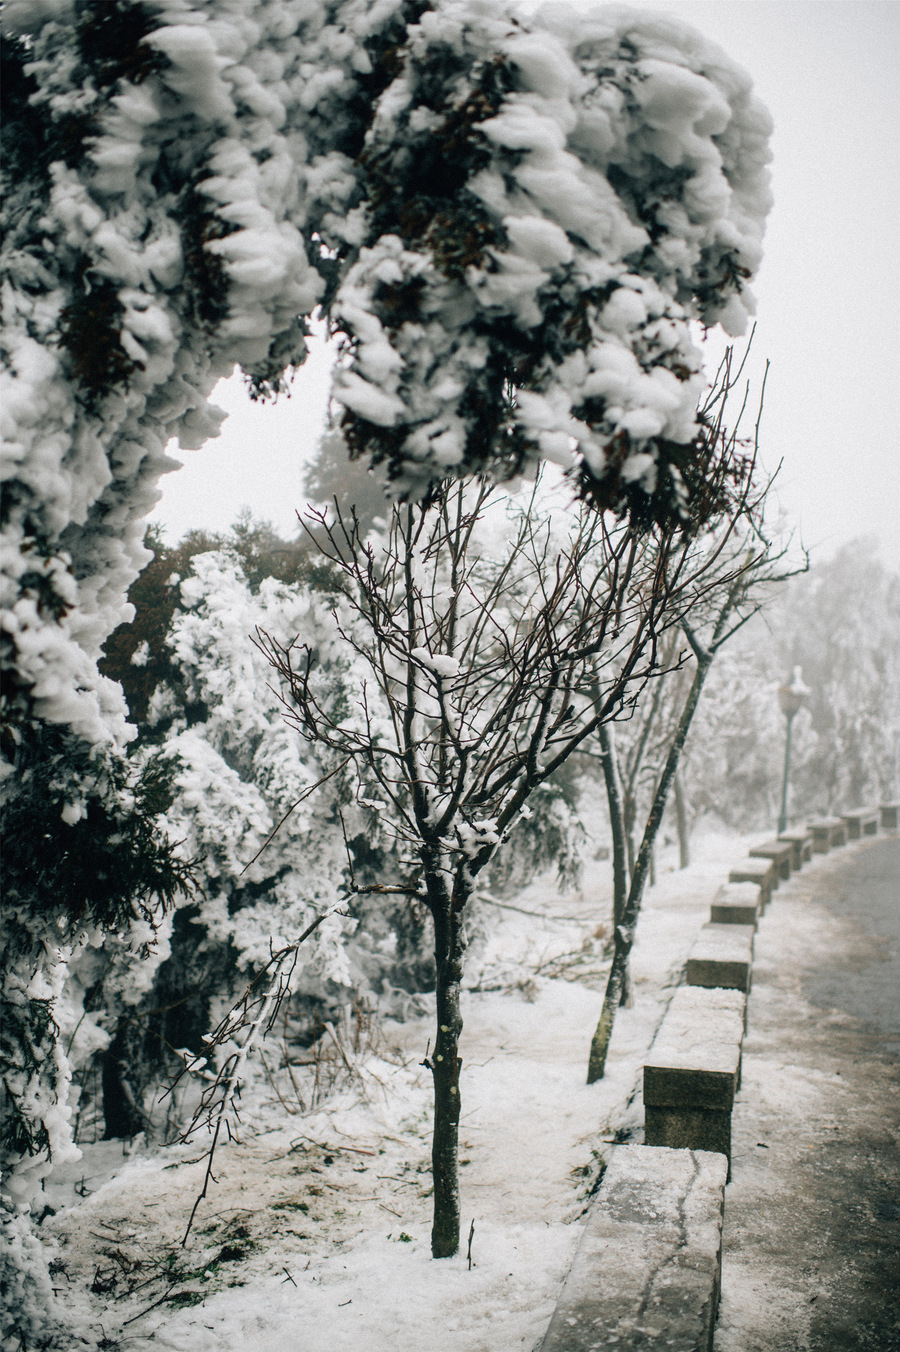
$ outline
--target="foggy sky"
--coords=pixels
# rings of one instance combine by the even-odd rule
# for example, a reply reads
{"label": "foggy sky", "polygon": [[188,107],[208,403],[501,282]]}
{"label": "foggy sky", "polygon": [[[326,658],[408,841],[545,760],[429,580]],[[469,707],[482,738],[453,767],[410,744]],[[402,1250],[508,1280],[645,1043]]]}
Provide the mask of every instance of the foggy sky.
{"label": "foggy sky", "polygon": [[[661,0],[647,9],[672,11],[701,30],[750,72],[775,121],[773,176],[775,203],[768,227],[763,265],[753,288],[758,299],[758,326],[748,370],[757,387],[766,359],[770,361],[762,434],[762,459],[768,471],[780,465],[776,505],[817,557],[860,535],[877,535],[883,561],[900,570],[900,357],[900,102],[897,91],[900,62],[900,5],[890,0]],[[220,438],[197,452],[173,452],[186,466],[163,480],[163,500],[154,514],[172,543],[188,528],[227,529],[243,505],[291,535],[304,500],[301,475],[322,428],[328,396],[328,355],[320,341],[294,382],[292,397],[273,406],[250,405],[238,376],[220,388],[215,398],[231,414]],[[722,341],[712,341],[710,359],[714,366]]]}

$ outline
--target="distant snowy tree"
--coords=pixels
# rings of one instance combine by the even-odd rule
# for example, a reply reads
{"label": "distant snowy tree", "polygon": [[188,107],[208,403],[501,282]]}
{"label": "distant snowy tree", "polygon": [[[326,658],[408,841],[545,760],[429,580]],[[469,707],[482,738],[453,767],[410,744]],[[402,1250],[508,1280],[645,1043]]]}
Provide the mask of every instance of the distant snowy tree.
{"label": "distant snowy tree", "polygon": [[773,830],[777,819],[784,750],[785,722],[777,701],[777,689],[799,665],[809,692],[794,722],[791,761],[791,816],[798,822],[895,797],[900,787],[900,584],[896,575],[879,563],[872,541],[859,540],[846,545],[825,561],[811,560],[809,571],[786,582],[756,618],[725,647],[710,671],[682,762],[685,794],[695,815],[710,814],[728,827],[742,831]]}
{"label": "distant snowy tree", "polygon": [[797,821],[894,798],[900,783],[900,579],[880,563],[871,541],[859,540],[842,547],[830,559],[812,562],[808,575],[796,578],[735,644],[712,679],[708,702],[701,714],[704,735],[690,762],[689,775],[704,786],[694,790],[700,802],[730,824],[751,830],[775,823],[786,730],[775,692],[799,665],[809,692],[795,721],[791,761],[791,812]]}
{"label": "distant snowy tree", "polygon": [[892,799],[900,789],[900,577],[880,563],[873,541],[858,540],[841,548],[829,559],[815,565],[806,578],[798,579],[769,620],[773,640],[769,668],[771,679],[783,682],[798,664],[811,691],[805,702],[808,713],[807,746],[798,748],[793,777],[795,804],[810,814],[840,810]]}

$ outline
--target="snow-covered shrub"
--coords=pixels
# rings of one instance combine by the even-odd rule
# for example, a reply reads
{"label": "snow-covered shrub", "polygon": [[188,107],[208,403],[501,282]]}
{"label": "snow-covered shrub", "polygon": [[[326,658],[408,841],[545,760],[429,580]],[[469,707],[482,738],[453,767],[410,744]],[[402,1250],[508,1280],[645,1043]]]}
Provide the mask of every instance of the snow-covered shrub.
{"label": "snow-covered shrub", "polygon": [[[176,857],[159,829],[160,817],[173,801],[173,765],[161,757],[142,758],[132,766],[113,756],[85,755],[82,743],[62,729],[37,741],[22,730],[16,746],[17,791],[4,806],[8,835],[4,856],[3,950],[6,975],[3,993],[4,1119],[2,1142],[5,1190],[17,1197],[21,1178],[49,1168],[49,1160],[67,1150],[65,1092],[69,1072],[55,1037],[57,1006],[69,958],[89,937],[107,930],[117,930],[126,946],[146,952],[162,903],[170,905],[189,882],[190,866]],[[15,1171],[16,1160],[30,1159],[30,1169]]]}
{"label": "snow-covered shrub", "polygon": [[[391,990],[427,990],[435,979],[418,908],[397,897],[352,896],[350,881],[391,881],[396,872],[396,843],[382,812],[356,792],[341,761],[310,748],[284,722],[279,690],[254,638],[258,628],[287,645],[298,638],[312,645],[322,661],[334,700],[345,707],[358,701],[363,676],[338,637],[331,611],[339,598],[328,587],[328,571],[313,553],[278,543],[266,527],[245,522],[216,550],[191,555],[191,541],[172,551],[156,543],[158,558],[132,591],[139,606],[136,623],[117,632],[110,646],[117,660],[106,667],[121,674],[145,743],[173,765],[174,798],[166,819],[170,838],[193,864],[196,886],[177,911],[136,983],[129,974],[130,959],[111,943],[81,952],[70,975],[69,994],[76,1005],[80,990],[95,989],[92,1010],[78,1013],[80,1042],[103,1060],[103,1117],[107,1135],[166,1129],[153,1098],[160,1081],[173,1070],[173,1049],[196,1051],[225,1008],[279,948],[293,941],[317,915],[340,902],[346,917],[332,916],[304,947],[293,975],[294,1019],[304,1014],[317,1025],[357,991],[389,999]],[[295,582],[259,576],[262,541]],[[96,1077],[91,1062],[78,1058],[79,1079],[87,1088]],[[185,576],[170,571],[177,560]]]}
{"label": "snow-covered shrub", "polygon": [[190,866],[173,851],[159,820],[172,801],[174,765],[165,758],[137,756],[127,759],[113,748],[91,748],[64,727],[24,720],[6,725],[13,773],[4,782],[4,900],[0,930],[4,969],[0,1006],[0,1057],[2,1061],[2,1130],[0,1134],[3,1216],[2,1282],[4,1315],[15,1338],[48,1336],[52,1323],[50,1291],[39,1244],[29,1235],[26,1220],[31,1201],[53,1165],[78,1156],[71,1135],[70,1062],[64,1050],[80,1032],[87,1055],[103,1043],[80,1025],[67,990],[70,968],[80,952],[107,937],[134,963],[147,955],[162,913],[190,883]]}

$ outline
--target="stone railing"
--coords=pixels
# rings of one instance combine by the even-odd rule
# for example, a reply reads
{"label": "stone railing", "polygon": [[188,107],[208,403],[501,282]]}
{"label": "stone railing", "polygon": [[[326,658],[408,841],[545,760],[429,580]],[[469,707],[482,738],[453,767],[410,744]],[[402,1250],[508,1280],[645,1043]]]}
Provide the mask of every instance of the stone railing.
{"label": "stone railing", "polygon": [[677,988],[643,1066],[644,1145],[616,1145],[591,1208],[578,1251],[541,1347],[541,1352],[582,1352],[615,1347],[616,1352],[653,1348],[687,1352],[710,1352],[721,1283],[721,1245],[725,1186],[730,1173],[732,1107],[739,1085],[747,999],[751,988],[754,932],[775,887],[816,855],[885,830],[898,830],[899,802],[814,821],[750,849],[748,859],[734,866],[712,899],[710,914],[687,958],[684,984]]}

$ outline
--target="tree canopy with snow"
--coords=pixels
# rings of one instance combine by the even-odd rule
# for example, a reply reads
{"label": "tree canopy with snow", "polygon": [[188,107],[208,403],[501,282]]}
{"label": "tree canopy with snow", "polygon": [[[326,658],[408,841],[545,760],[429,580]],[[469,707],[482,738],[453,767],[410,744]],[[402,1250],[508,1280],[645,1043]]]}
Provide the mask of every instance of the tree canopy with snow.
{"label": "tree canopy with snow", "polygon": [[643,517],[710,509],[696,461],[696,402],[703,380],[691,319],[739,331],[752,304],[744,283],[757,266],[768,196],[768,120],[743,73],[700,36],[669,19],[610,7],[583,13],[552,5],[527,22],[474,0],[448,0],[432,9],[417,0],[245,0],[241,3],[14,0],[3,11],[7,30],[5,307],[8,615],[5,634],[22,697],[39,717],[65,722],[92,741],[124,734],[118,693],[97,679],[92,657],[122,615],[126,587],[146,557],[140,542],[170,436],[194,447],[216,432],[220,416],[206,401],[215,380],[240,364],[256,394],[273,391],[305,356],[306,317],[320,305],[347,342],[334,384],[352,449],[386,465],[398,492],[421,494],[434,479],[481,469],[506,475],[537,456],[564,462],[596,502]]}

